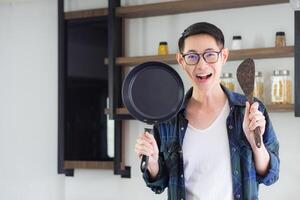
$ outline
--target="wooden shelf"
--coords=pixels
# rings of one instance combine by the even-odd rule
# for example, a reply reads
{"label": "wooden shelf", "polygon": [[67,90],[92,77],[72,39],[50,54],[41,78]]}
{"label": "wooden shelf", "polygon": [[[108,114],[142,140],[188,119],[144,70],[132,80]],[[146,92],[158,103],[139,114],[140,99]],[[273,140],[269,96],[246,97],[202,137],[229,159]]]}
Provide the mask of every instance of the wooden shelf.
{"label": "wooden shelf", "polygon": [[[266,105],[268,111],[271,112],[293,112],[294,110],[294,104],[268,104],[270,105]],[[129,114],[128,110],[124,107],[120,108],[117,108],[116,113],[116,114],[125,115],[125,114],[129,115]],[[108,112],[105,113],[108,114]]]}
{"label": "wooden shelf", "polygon": [[64,19],[65,17],[65,20],[79,19],[95,17],[100,17],[107,16],[108,14],[108,9],[106,8],[99,8],[101,9],[84,10],[77,11],[73,11],[65,12]]}
{"label": "wooden shelf", "polygon": [[[120,17],[131,18],[141,17],[158,16],[164,15],[185,13],[201,11],[215,10],[224,9],[245,7],[284,3],[288,3],[290,0],[225,0],[220,0],[200,1],[198,0],[180,0],[176,1],[155,3],[141,5],[125,6],[116,8],[116,16]],[[108,8],[102,8],[100,9],[86,10],[65,12],[65,19],[73,19],[93,17],[99,17],[108,15]]]}
{"label": "wooden shelf", "polygon": [[116,15],[120,17],[132,18],[141,17],[157,16],[173,14],[186,13],[199,11],[203,11],[223,9],[236,8],[252,6],[256,6],[272,4],[284,3],[288,3],[290,0],[225,0],[227,1],[221,0],[200,1],[198,0],[182,0],[176,1],[157,3],[147,4],[142,5],[128,6],[120,7],[116,9]]}
{"label": "wooden shelf", "polygon": [[230,61],[235,60],[241,60],[251,57],[249,58],[257,59],[276,58],[289,57],[293,57],[294,55],[294,46],[288,46],[286,47],[274,47],[262,48],[250,49],[236,50],[232,50],[230,51],[228,60]]}
{"label": "wooden shelf", "polygon": [[121,108],[117,108],[116,113],[119,114],[129,114],[128,110],[126,109],[128,108],[123,107]]}
{"label": "wooden shelf", "polygon": [[[127,66],[140,64],[144,62],[151,61],[158,61],[170,64],[177,64],[176,57],[176,55],[174,54],[170,54],[168,55],[160,56],[156,55],[146,56],[125,57],[117,57],[116,60],[116,64],[118,65],[122,65]],[[105,59],[105,64],[108,64],[108,59]]]}
{"label": "wooden shelf", "polygon": [[[117,108],[116,110],[116,114],[123,115],[128,115],[129,114],[128,110],[124,107],[120,108]],[[105,109],[104,113],[106,114],[110,114],[111,111],[109,109]]]}
{"label": "wooden shelf", "polygon": [[[276,47],[262,48],[250,49],[236,50],[232,50],[230,51],[228,61],[241,60],[242,60],[246,58],[261,59],[272,58],[293,57],[294,55],[294,46],[289,46],[285,47]],[[170,64],[177,64],[176,58],[176,54],[168,54],[170,55],[162,56],[155,55],[147,56],[125,57],[120,57],[116,58],[116,64],[125,66],[136,65],[144,62],[151,61],[157,61],[164,62]],[[105,62],[105,64],[108,64],[108,60],[106,57]]]}
{"label": "wooden shelf", "polygon": [[271,112],[294,112],[294,104],[270,104],[266,106],[268,111]]}
{"label": "wooden shelf", "polygon": [[64,168],[67,169],[113,169],[114,166],[113,165],[114,162],[112,161],[64,161]]}

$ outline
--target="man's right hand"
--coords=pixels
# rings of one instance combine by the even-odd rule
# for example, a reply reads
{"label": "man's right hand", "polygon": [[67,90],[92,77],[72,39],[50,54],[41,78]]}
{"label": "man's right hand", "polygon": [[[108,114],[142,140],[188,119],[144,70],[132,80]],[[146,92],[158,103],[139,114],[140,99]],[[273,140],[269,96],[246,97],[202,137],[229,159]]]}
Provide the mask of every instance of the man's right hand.
{"label": "man's right hand", "polygon": [[159,169],[158,160],[158,156],[159,152],[157,144],[155,139],[153,135],[147,132],[140,134],[137,140],[137,142],[135,146],[135,151],[137,155],[137,156],[141,158],[143,154],[144,155],[149,156],[148,166],[148,170],[152,179],[155,179],[156,175],[157,176]]}

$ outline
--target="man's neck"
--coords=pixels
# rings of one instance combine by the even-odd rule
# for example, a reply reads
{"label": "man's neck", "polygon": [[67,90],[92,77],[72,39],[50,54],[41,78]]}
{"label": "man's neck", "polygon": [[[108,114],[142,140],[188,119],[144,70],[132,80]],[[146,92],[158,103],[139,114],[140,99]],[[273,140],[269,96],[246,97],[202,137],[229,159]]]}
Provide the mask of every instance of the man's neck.
{"label": "man's neck", "polygon": [[220,85],[218,84],[213,88],[209,90],[203,91],[204,90],[200,90],[196,87],[193,88],[193,92],[192,96],[190,100],[190,103],[192,107],[196,107],[201,108],[210,107],[223,106],[226,101],[226,96]]}

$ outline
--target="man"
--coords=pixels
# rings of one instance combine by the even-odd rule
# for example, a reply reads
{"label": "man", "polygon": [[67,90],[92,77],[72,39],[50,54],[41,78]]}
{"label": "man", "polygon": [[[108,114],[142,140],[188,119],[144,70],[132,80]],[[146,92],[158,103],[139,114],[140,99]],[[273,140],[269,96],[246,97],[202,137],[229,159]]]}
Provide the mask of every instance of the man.
{"label": "man", "polygon": [[[238,199],[251,200],[258,199],[258,184],[262,183],[269,185],[275,182],[279,176],[279,159],[278,155],[279,145],[267,112],[263,104],[257,100],[250,106],[245,96],[231,91],[220,85],[220,75],[223,67],[227,60],[229,52],[224,46],[224,37],[222,31],[214,25],[204,22],[190,25],[182,34],[178,43],[180,52],[176,56],[179,64],[188,76],[192,84],[192,88],[187,92],[184,105],[175,118],[154,127],[154,137],[148,133],[139,135],[135,149],[137,155],[149,155],[148,169],[143,176],[147,185],[156,193],[161,193],[168,186],[168,199],[174,200],[183,199],[192,200],[196,199],[213,200],[227,200]],[[259,149],[255,144],[253,134],[256,127],[261,129],[261,136],[263,143]]]}

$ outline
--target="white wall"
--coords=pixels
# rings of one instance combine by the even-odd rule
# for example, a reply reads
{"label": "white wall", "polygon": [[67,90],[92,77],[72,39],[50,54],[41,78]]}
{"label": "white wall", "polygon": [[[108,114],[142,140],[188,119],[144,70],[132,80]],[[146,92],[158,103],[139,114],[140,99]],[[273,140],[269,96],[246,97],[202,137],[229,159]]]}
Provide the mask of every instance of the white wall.
{"label": "white wall", "polygon": [[[145,186],[139,171],[139,160],[135,157],[134,148],[135,141],[138,133],[143,131],[144,124],[136,121],[127,121],[124,125],[124,133],[126,153],[125,164],[132,167],[132,179],[123,179],[115,175],[109,170],[75,170],[75,177],[65,177],[57,174],[57,25],[57,3],[53,0],[29,0],[25,1],[11,0],[10,3],[0,2],[0,139],[0,200],[13,200],[47,199],[56,200],[86,200],[151,199],[166,199],[166,194],[156,196]],[[185,27],[196,21],[206,21],[214,23],[222,28],[226,37],[226,42],[230,47],[230,39],[233,34],[239,34],[243,36],[244,47],[247,48],[273,45],[276,31],[285,31],[287,36],[287,45],[294,45],[294,20],[293,13],[288,4],[194,13],[126,20],[126,55],[150,55],[156,53],[158,42],[162,40],[168,41],[171,54],[176,51],[177,39]],[[261,199],[269,199],[280,200],[284,198],[295,199],[300,199],[296,188],[299,184],[300,172],[295,168],[300,160],[300,147],[297,143],[300,139],[299,131],[300,127],[299,118],[295,118],[292,113],[272,113],[271,117],[280,142],[281,172],[279,181],[271,187],[261,187]],[[293,58],[257,60],[256,64],[258,69],[264,72],[265,76],[269,76],[273,68],[286,68],[293,69]],[[66,9],[71,10],[101,7],[108,5],[106,0],[99,1],[67,0]],[[147,3],[152,0],[124,0],[121,4]],[[239,61],[227,63],[223,71],[232,71]],[[179,70],[178,66],[173,66]]]}
{"label": "white wall", "polygon": [[57,6],[56,1],[49,0],[47,1],[33,1],[8,3],[0,2],[0,115],[0,200],[28,200],[32,199],[55,200],[64,200],[64,177],[57,175],[57,76]]}

